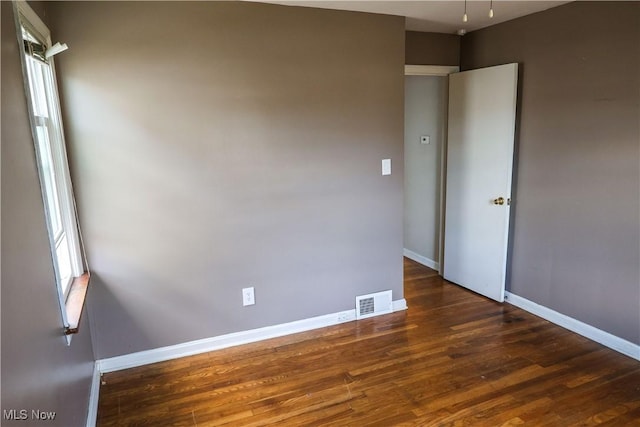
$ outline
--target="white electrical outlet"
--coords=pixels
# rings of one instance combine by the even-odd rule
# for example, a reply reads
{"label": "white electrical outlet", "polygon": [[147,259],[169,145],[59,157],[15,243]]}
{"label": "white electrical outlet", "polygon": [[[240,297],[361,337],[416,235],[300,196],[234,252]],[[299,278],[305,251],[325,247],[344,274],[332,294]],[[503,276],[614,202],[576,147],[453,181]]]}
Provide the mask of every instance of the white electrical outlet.
{"label": "white electrical outlet", "polygon": [[255,300],[254,287],[247,287],[249,288],[244,288],[242,289],[243,301],[243,306],[253,305],[255,304]]}

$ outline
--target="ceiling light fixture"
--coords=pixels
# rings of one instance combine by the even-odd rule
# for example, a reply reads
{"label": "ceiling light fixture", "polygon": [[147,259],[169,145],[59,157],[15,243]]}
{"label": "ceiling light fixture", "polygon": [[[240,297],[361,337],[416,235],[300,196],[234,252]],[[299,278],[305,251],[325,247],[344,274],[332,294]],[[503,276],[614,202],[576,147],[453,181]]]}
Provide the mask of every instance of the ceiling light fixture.
{"label": "ceiling light fixture", "polygon": [[462,21],[466,23],[468,21],[467,10],[467,0],[464,0],[464,12]]}
{"label": "ceiling light fixture", "polygon": [[490,0],[490,5],[489,14],[489,18],[493,18],[494,14],[493,8],[492,6],[493,0]]}

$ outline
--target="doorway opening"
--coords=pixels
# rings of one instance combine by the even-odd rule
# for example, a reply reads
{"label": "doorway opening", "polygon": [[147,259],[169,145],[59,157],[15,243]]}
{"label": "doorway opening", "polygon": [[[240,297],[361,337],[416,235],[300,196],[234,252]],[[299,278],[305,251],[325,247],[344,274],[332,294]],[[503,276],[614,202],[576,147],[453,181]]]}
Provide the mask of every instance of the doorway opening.
{"label": "doorway opening", "polygon": [[457,73],[450,78],[421,77],[432,74],[405,72],[405,142],[404,256],[436,270],[447,280],[500,302],[504,299],[506,280],[516,109],[518,64],[513,63]]}
{"label": "doorway opening", "polygon": [[439,272],[441,268],[443,229],[444,183],[442,178],[444,174],[447,130],[448,86],[448,74],[459,71],[457,66],[428,66],[406,65],[405,70],[405,97],[404,184],[404,256]]}

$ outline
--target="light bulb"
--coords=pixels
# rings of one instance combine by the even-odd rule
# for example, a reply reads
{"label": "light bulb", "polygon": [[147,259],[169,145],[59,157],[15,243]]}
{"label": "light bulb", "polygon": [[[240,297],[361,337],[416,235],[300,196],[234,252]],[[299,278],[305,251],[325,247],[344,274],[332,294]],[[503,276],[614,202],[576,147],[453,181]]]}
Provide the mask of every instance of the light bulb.
{"label": "light bulb", "polygon": [[492,7],[489,11],[489,18],[493,18],[494,14]]}
{"label": "light bulb", "polygon": [[467,23],[466,22],[468,21],[467,10],[467,0],[464,0],[464,7],[463,22]]}

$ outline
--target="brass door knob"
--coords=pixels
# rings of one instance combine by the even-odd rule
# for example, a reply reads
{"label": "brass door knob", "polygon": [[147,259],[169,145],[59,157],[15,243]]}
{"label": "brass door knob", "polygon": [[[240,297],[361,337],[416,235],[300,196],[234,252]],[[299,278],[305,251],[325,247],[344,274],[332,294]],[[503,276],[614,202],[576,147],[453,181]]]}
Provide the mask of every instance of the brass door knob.
{"label": "brass door knob", "polygon": [[505,201],[506,200],[502,197],[499,197],[495,199],[494,198],[493,203],[495,205],[504,205]]}

